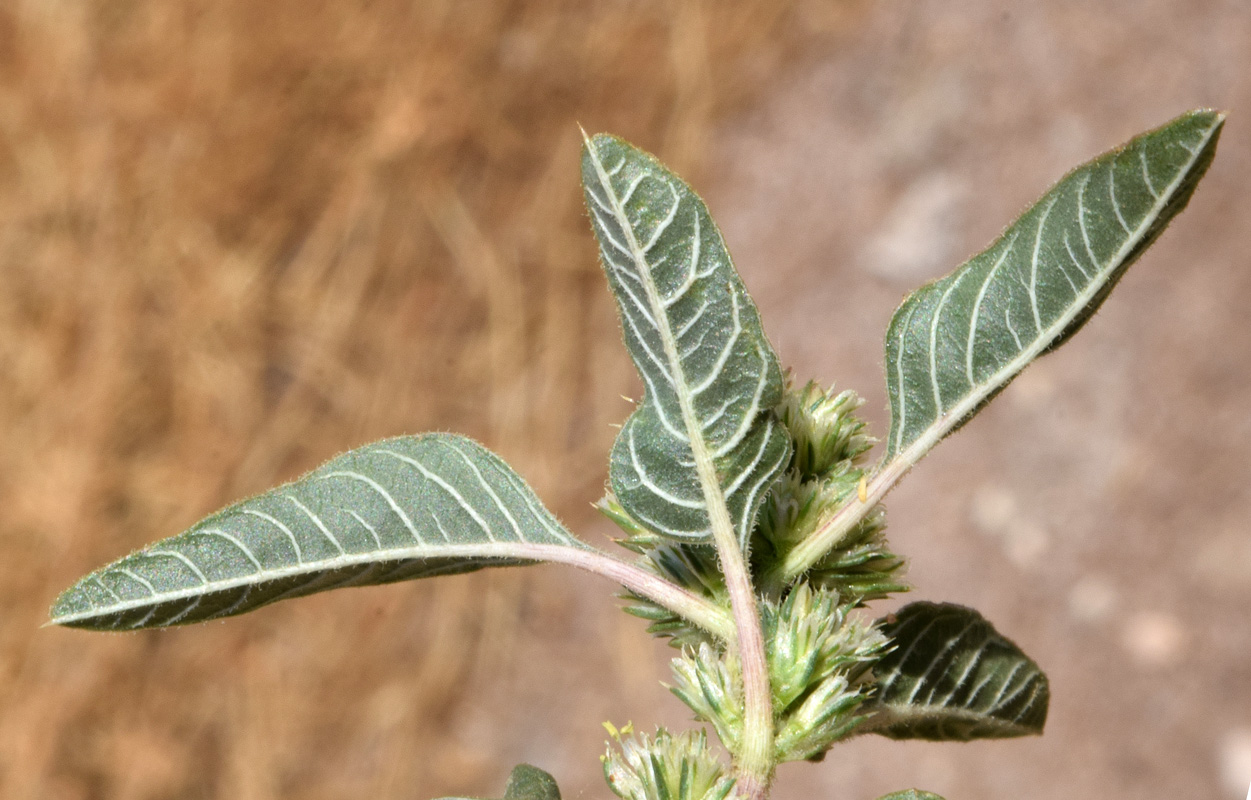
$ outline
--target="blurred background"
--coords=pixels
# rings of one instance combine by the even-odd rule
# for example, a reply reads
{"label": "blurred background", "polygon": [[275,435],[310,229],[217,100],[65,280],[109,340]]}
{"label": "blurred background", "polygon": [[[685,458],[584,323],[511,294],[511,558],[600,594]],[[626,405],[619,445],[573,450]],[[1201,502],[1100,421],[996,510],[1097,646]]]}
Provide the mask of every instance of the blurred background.
{"label": "blurred background", "polygon": [[956,799],[1243,797],[1251,776],[1251,340],[1250,336],[1251,17],[1240,0],[994,1],[745,0],[741,2],[286,0],[14,0],[0,6],[0,790],[4,799],[427,798],[450,794],[497,796],[512,764],[527,760],[556,774],[567,798],[610,796],[599,775],[603,721],[688,725],[688,712],[663,690],[669,652],[616,610],[610,584],[549,566],[326,594],[192,629],[110,636],[39,628],[56,593],[82,573],[186,526],[220,505],[293,477],[340,451],[383,436],[437,429],[469,433],[508,458],[573,529],[598,544],[609,531],[587,504],[601,496],[609,444],[640,388],[622,347],[578,190],[578,126],[617,133],[656,153],[703,192],[760,307],[772,342],[796,373],[860,390],[878,432],[886,422],[880,339],[901,296],[977,251],[1068,168],[1193,106],[1219,106],[1232,112],[1216,161],[1192,203],[1075,342],[1033,367],[971,426],[937,450],[889,500],[894,548],[912,557],[912,597],[973,604],[1049,672],[1054,700],[1044,738],[959,745],[857,740],[834,749],[823,765],[782,767],[776,797],[864,798],[915,785]]}

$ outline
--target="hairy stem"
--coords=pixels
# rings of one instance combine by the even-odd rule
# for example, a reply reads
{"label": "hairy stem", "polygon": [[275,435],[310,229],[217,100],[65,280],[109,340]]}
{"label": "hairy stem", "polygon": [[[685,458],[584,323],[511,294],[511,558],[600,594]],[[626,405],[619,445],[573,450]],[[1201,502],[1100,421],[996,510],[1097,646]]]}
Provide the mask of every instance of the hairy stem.
{"label": "hairy stem", "polygon": [[[744,693],[744,728],[736,761],[738,772],[738,790],[744,798],[761,799],[766,797],[774,766],[774,726],[771,688],[761,623],[749,573],[723,504],[720,510],[725,518],[724,530],[729,536],[716,535],[716,543],[731,600],[732,612],[738,635],[737,639]],[[714,522],[714,533],[721,527]]]}
{"label": "hairy stem", "polygon": [[[749,800],[762,800],[767,796],[775,765],[774,756],[775,731],[772,706],[772,694],[761,621],[748,567],[725,502],[712,456],[702,438],[692,435],[691,444],[697,472],[705,495],[711,529],[731,602],[731,609],[736,630],[744,697],[744,726],[735,760],[738,793]],[[698,430],[692,405],[688,398],[679,393],[680,404],[688,430]]]}
{"label": "hairy stem", "polygon": [[613,580],[635,593],[661,605],[725,642],[732,643],[736,638],[736,624],[721,607],[640,567],[630,564],[604,553],[553,546],[529,546],[526,551],[548,561],[568,564]]}

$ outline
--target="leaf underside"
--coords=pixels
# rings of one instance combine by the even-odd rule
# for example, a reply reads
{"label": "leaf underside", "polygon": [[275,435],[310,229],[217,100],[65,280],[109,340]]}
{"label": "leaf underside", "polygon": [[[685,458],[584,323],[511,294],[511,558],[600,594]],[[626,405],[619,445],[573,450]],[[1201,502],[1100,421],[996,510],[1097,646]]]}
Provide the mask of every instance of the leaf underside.
{"label": "leaf underside", "polygon": [[975,610],[957,605],[922,602],[906,606],[881,628],[895,648],[873,668],[878,680],[875,699],[866,709],[878,715],[872,730],[890,738],[956,741],[1036,735],[1043,731],[1049,704],[1049,684],[1041,669],[1012,642],[1001,635]]}
{"label": "leaf underside", "polygon": [[1068,174],[985,250],[949,275],[912,293],[894,314],[886,339],[887,382],[892,416],[885,463],[901,457],[911,465],[943,437],[967,421],[1033,359],[1059,346],[1091,317],[1124,272],[1185,206],[1212,159],[1224,116],[1214,111],[1195,111],[1140,136]]}
{"label": "leaf underside", "polygon": [[771,410],[780,400],[784,383],[778,361],[764,334],[757,311],[734,268],[724,242],[701,198],[653,157],[616,138],[601,134],[587,141],[583,154],[584,194],[611,289],[618,303],[625,341],[646,387],[645,400],[626,422],[612,449],[609,481],[620,503],[632,516],[657,533],[690,542],[711,540],[710,504],[724,502],[741,546],[745,548],[761,502],[790,457],[790,442]]}
{"label": "leaf underside", "polygon": [[299,480],[231,506],[208,517],[180,535],[161,541],[88,575],[58,597],[51,611],[51,623],[99,630],[122,630],[190,623],[243,613],[275,601],[341,587],[377,584],[472,571],[483,567],[531,563],[552,547],[590,550],[556,520],[518,475],[493,453],[467,438],[444,433],[386,439],[339,456]]}

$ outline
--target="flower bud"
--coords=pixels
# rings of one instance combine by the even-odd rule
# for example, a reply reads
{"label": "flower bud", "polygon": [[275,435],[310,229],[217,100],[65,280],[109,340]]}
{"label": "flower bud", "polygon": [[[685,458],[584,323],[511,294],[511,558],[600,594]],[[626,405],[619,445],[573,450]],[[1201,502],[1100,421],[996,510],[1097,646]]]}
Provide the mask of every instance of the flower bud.
{"label": "flower bud", "polygon": [[779,762],[809,759],[820,756],[833,744],[851,732],[866,716],[853,716],[854,711],[866,698],[866,691],[861,687],[850,688],[846,677],[840,674],[831,677],[820,683],[784,721],[780,726],[775,740],[775,754]]}

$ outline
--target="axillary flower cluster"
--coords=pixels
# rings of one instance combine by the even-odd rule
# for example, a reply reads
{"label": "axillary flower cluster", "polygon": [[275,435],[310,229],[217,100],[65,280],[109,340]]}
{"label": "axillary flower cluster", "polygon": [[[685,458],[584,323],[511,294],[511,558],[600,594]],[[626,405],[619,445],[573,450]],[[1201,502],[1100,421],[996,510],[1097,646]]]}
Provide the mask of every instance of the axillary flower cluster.
{"label": "axillary flower cluster", "polygon": [[[884,512],[878,507],[855,526],[801,580],[785,585],[769,585],[773,569],[795,546],[820,527],[860,489],[866,476],[862,458],[875,444],[855,412],[864,402],[852,391],[825,391],[813,382],[799,388],[789,384],[776,413],[794,441],[790,463],[762,507],[751,541],[750,559],[765,639],[775,721],[775,761],[820,760],[833,744],[853,734],[869,715],[858,711],[873,692],[872,667],[891,644],[858,609],[867,602],[907,589],[901,578],[904,561],[886,547]],[[667,609],[628,591],[624,611],[650,621],[649,631],[683,651],[672,662],[672,693],[693,710],[696,720],[708,723],[732,755],[738,752],[743,728],[743,685],[737,651]],[[614,735],[603,761],[608,784],[624,800],[720,800],[732,792],[733,782],[702,732],[672,733],[660,727],[655,734]],[[625,511],[610,491],[597,506],[627,534],[618,542],[639,555],[639,563],[660,576],[729,610],[729,598],[713,546],[679,542],[652,533]]]}

